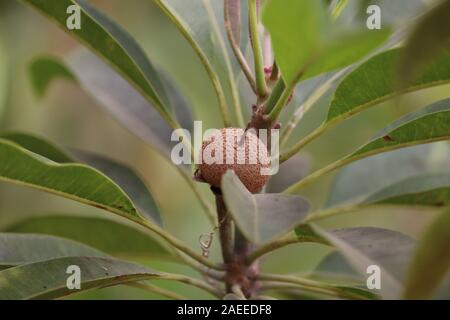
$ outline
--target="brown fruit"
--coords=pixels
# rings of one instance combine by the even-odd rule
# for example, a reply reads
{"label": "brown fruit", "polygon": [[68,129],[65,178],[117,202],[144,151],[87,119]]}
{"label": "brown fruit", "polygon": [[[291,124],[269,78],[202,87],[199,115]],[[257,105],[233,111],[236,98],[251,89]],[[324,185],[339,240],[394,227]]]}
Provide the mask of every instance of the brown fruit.
{"label": "brown fruit", "polygon": [[[253,133],[248,131],[245,133],[243,129],[237,128],[223,128],[202,142],[202,162],[199,166],[199,174],[204,181],[215,187],[220,188],[221,179],[227,170],[233,170],[250,192],[255,193],[261,190],[266,183],[269,176],[261,174],[261,168],[270,168],[270,164],[266,145]],[[261,155],[257,155],[260,148],[261,150]],[[219,151],[222,146],[222,153]],[[243,139],[243,135],[245,135],[245,140]]]}

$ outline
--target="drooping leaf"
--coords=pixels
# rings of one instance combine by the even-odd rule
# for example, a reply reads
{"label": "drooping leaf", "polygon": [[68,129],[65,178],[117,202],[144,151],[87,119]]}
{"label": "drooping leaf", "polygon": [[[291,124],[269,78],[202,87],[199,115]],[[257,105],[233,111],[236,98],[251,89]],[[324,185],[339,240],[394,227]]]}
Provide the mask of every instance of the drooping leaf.
{"label": "drooping leaf", "polygon": [[398,232],[384,229],[364,227],[335,230],[331,232],[326,231],[314,226],[315,231],[328,240],[345,258],[351,266],[363,276],[367,277],[367,267],[374,265],[380,268],[381,276],[381,289],[375,291],[385,298],[390,299],[398,298],[402,290],[402,285],[407,264],[409,260],[415,244],[414,240]]}
{"label": "drooping leaf", "polygon": [[42,138],[19,132],[9,132],[5,133],[0,133],[0,138],[11,141],[32,152],[58,163],[68,163],[81,162],[93,167],[107,176],[120,186],[127,194],[131,199],[138,210],[153,222],[162,226],[162,220],[160,216],[159,211],[151,194],[142,179],[131,169],[120,163],[108,158],[86,151],[74,150],[67,152],[60,149],[56,146]]}
{"label": "drooping leaf", "polygon": [[[142,266],[127,262],[112,259],[93,257],[68,257],[39,262],[15,267],[0,272],[0,299],[5,300],[46,299],[54,299],[82,292],[87,290],[137,281],[158,278],[161,274]],[[69,289],[67,285],[68,277],[74,272],[69,269],[70,273],[66,273],[69,266],[77,266],[80,270],[81,290]]]}
{"label": "drooping leaf", "polygon": [[106,254],[98,250],[83,244],[70,240],[48,235],[10,233],[0,233],[0,265],[7,267],[64,257],[83,256],[89,256],[106,257]]}
{"label": "drooping leaf", "polygon": [[419,241],[411,262],[409,266],[405,286],[404,298],[408,299],[425,299],[430,298],[446,277],[450,268],[450,251],[448,247],[450,240],[450,209],[445,209],[432,223],[427,229]]}
{"label": "drooping leaf", "polygon": [[29,151],[7,140],[0,139],[0,176],[0,180],[34,188],[106,210],[128,218],[134,220],[142,219],[129,198],[114,182],[93,168],[79,164],[59,164]]}
{"label": "drooping leaf", "polygon": [[416,146],[384,153],[367,158],[350,164],[339,171],[332,185],[327,203],[327,207],[329,207],[352,201],[356,201],[367,195],[375,192],[384,187],[395,183],[410,177],[426,173],[441,172],[450,172],[450,146],[445,142],[441,142],[424,145]]}
{"label": "drooping leaf", "polygon": [[236,224],[244,235],[251,241],[255,243],[263,243],[291,230],[295,225],[300,223],[307,215],[309,208],[308,202],[299,196],[295,196],[276,194],[251,194],[240,181],[234,173],[230,171],[225,174],[222,178],[222,190],[225,202],[229,211],[233,217]]}
{"label": "drooping leaf", "polygon": [[404,88],[430,63],[441,55],[446,50],[450,49],[450,0],[443,0],[425,15],[415,27],[414,30],[407,40],[400,59],[398,72],[399,84],[399,88]]}
{"label": "drooping leaf", "polygon": [[298,81],[300,76],[307,78],[347,66],[355,62],[377,47],[386,40],[390,33],[388,29],[378,30],[348,31],[336,27],[330,20],[325,9],[320,1],[309,0],[299,1],[295,0],[277,1],[271,0],[266,6],[263,13],[263,21],[271,35],[276,59],[286,84]]}
{"label": "drooping leaf", "polygon": [[[46,76],[48,81],[41,85],[43,89],[35,88],[39,90],[46,90],[51,80],[61,77],[61,73],[53,72],[51,70],[64,70],[64,73],[70,74],[85,91],[98,102],[99,106],[112,115],[121,125],[166,156],[170,156],[170,139],[172,131],[170,127],[163,118],[141,94],[134,87],[102,60],[86,50],[80,50],[66,59],[67,63],[54,57],[46,56],[38,57],[33,60],[30,69],[32,78],[39,79]],[[192,125],[192,116],[190,107],[177,89],[161,74],[161,79],[174,113],[183,127],[189,130]]]}
{"label": "drooping leaf", "polygon": [[[171,117],[166,106],[168,104],[161,81],[156,71],[141,48],[131,36],[118,26],[115,22],[84,0],[22,0],[26,3],[30,5],[60,25],[62,29],[80,41],[107,62],[128,80],[147,98],[166,120],[170,120]],[[80,28],[75,28],[71,31],[66,25],[68,16],[67,9],[71,6],[77,6],[80,10],[80,15],[81,24]]]}
{"label": "drooping leaf", "polygon": [[[394,97],[395,93],[394,83],[396,63],[397,63],[401,49],[394,49],[378,54],[362,64],[344,78],[337,88],[329,108],[326,123],[331,124],[347,118],[368,108]],[[442,58],[427,67],[423,73],[418,77],[416,81],[403,90],[405,93],[443,84],[450,82],[450,52],[448,51]]]}
{"label": "drooping leaf", "polygon": [[[167,249],[151,236],[135,228],[109,220],[97,218],[74,216],[65,216],[53,215],[51,216],[35,217],[24,220],[10,226],[5,229],[9,232],[22,233],[46,234],[70,239],[91,246],[111,255],[120,257],[143,258],[151,258],[174,259],[173,255]],[[71,256],[87,255],[89,254],[77,254]],[[29,248],[34,248],[31,242]]]}
{"label": "drooping leaf", "polygon": [[77,150],[73,150],[71,152],[78,161],[85,163],[95,168],[110,178],[122,188],[131,199],[138,210],[142,214],[153,222],[159,225],[163,224],[158,208],[149,190],[141,178],[133,170],[122,164],[111,159],[89,152]]}

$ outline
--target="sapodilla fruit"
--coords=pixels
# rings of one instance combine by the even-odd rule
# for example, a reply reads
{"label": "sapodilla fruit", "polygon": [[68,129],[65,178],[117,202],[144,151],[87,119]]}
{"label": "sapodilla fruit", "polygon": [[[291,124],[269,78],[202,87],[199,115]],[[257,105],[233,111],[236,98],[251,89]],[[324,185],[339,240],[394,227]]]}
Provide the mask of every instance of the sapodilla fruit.
{"label": "sapodilla fruit", "polygon": [[[212,186],[220,188],[221,179],[227,170],[233,170],[248,190],[253,193],[259,192],[266,183],[268,179],[268,175],[261,174],[261,169],[266,168],[267,171],[270,166],[270,160],[266,145],[259,139],[255,132],[250,130],[245,132],[240,128],[224,128],[219,130],[202,142],[202,161],[198,168],[198,173],[201,178]],[[245,140],[242,138],[245,134]],[[222,147],[222,153],[219,151]]]}

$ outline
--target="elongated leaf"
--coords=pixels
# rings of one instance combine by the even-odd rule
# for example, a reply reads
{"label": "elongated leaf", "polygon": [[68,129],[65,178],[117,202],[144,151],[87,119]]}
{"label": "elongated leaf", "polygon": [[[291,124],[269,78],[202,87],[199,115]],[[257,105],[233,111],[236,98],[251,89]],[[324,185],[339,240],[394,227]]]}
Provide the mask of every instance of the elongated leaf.
{"label": "elongated leaf", "polygon": [[222,190],[227,207],[234,219],[241,232],[251,241],[255,243],[264,243],[282,234],[287,232],[302,221],[307,215],[309,208],[308,202],[299,196],[293,196],[277,194],[251,194],[240,181],[238,177],[232,172],[227,172],[222,179]]}
{"label": "elongated leaf", "polygon": [[138,210],[153,222],[162,226],[162,221],[157,207],[153,198],[149,192],[145,184],[135,172],[127,167],[113,160],[87,151],[73,150],[69,152],[65,152],[49,142],[41,138],[27,134],[14,132],[0,134],[1,138],[14,142],[28,150],[58,163],[68,163],[81,162],[90,165],[103,173],[119,185],[127,194],[131,199]]}
{"label": "elongated leaf", "polygon": [[[89,4],[84,0],[22,0],[42,13],[58,23],[63,30],[74,36],[111,65],[135,86],[154,106],[159,111],[163,117],[170,118],[169,113],[165,106],[167,103],[167,99],[164,94],[163,86],[156,71],[134,39],[123,30],[114,22]],[[80,8],[81,18],[81,27],[71,30],[65,26],[68,15],[66,12],[68,7],[76,5]]]}
{"label": "elongated leaf", "polygon": [[56,78],[60,78],[67,79],[71,81],[76,81],[76,80],[72,73],[64,67],[62,61],[57,61],[56,58],[43,57],[33,60],[30,66],[30,76],[33,87],[37,96],[42,97],[44,96],[51,82]]}
{"label": "elongated leaf", "polygon": [[404,297],[407,299],[423,299],[430,298],[434,292],[444,280],[450,269],[450,251],[448,247],[450,240],[450,209],[445,209],[432,223],[430,227],[425,232],[419,241],[408,270],[405,287]]}
{"label": "elongated leaf", "polygon": [[293,0],[285,1],[271,1],[266,5],[263,15],[263,21],[270,32],[274,48],[276,59],[286,83],[292,83],[298,80],[300,75],[307,78],[347,66],[355,62],[383,43],[389,35],[390,30],[374,30],[352,31],[340,30],[330,21],[326,11],[323,7],[321,1],[309,0],[299,1]]}
{"label": "elongated leaf", "polygon": [[[174,259],[173,255],[162,245],[156,240],[149,235],[135,228],[109,220],[97,218],[51,215],[53,216],[37,217],[27,219],[10,226],[5,229],[9,232],[22,233],[47,234],[70,239],[91,246],[111,255],[121,257],[144,258],[153,258]],[[92,256],[92,254],[77,254],[71,256],[76,256],[83,255]],[[34,248],[32,244],[28,248]]]}
{"label": "elongated leaf", "polygon": [[[46,90],[52,81],[66,74],[70,74],[72,79],[76,80],[85,91],[98,102],[100,107],[113,116],[124,127],[167,157],[169,156],[172,130],[163,118],[141,94],[106,63],[91,53],[85,50],[80,50],[66,59],[67,63],[54,57],[42,56],[34,59],[30,67],[31,77],[37,80],[43,77],[47,78],[46,83],[40,82],[36,90]],[[177,117],[181,125],[188,130],[192,128],[192,116],[190,107],[177,89],[171,84],[169,80],[162,76],[162,80],[166,90],[168,98],[174,108],[173,112]],[[53,70],[65,70],[60,72],[53,72]]]}
{"label": "elongated leaf", "polygon": [[142,179],[131,169],[115,161],[105,157],[89,152],[77,150],[73,150],[71,153],[75,156],[76,159],[93,167],[103,173],[115,182],[125,191],[141,214],[148,218],[153,222],[159,225],[163,224],[158,208],[151,194]]}
{"label": "elongated leaf", "polygon": [[377,155],[352,163],[340,170],[335,179],[331,189],[327,205],[329,207],[351,201],[355,201],[384,187],[395,183],[410,177],[426,173],[441,172],[450,172],[450,146],[445,142],[441,142],[424,145],[416,146],[384,153]]}
{"label": "elongated leaf", "polygon": [[233,36],[235,40],[238,44],[240,43],[241,33],[241,0],[225,0],[224,3],[224,10],[229,13],[228,14]]}
{"label": "elongated leaf", "polygon": [[168,0],[155,0],[155,2],[171,20],[191,46],[199,58],[205,68],[217,94],[220,104],[227,104],[225,97],[221,97],[223,91],[226,96],[231,95],[236,78],[235,74],[239,71],[239,66],[235,60],[231,58],[231,48],[226,44],[223,20],[223,13],[224,5],[223,1],[192,0],[190,1]]}
{"label": "elongated leaf", "polygon": [[83,244],[70,240],[48,235],[29,234],[7,233],[0,233],[0,265],[5,266],[13,266],[64,257],[81,256],[90,256],[107,257],[105,253]]}
{"label": "elongated leaf", "polygon": [[421,72],[424,68],[428,64],[441,55],[444,50],[450,49],[450,0],[444,0],[440,3],[423,17],[407,40],[402,55],[399,66],[398,73],[401,88],[407,86],[410,81],[414,80],[415,76]]}
{"label": "elongated leaf", "polygon": [[[443,172],[441,173],[430,173],[413,176],[386,186],[365,197],[353,200],[350,204],[338,205],[313,212],[308,218],[308,222],[354,211],[378,205],[382,205],[412,207],[416,206],[427,207],[442,207],[450,204],[450,172]],[[312,242],[318,242],[313,236]]]}
{"label": "elongated leaf", "polygon": [[[400,55],[401,49],[394,49],[379,54],[373,57],[361,65],[344,78],[336,90],[328,112],[326,123],[334,123],[340,120],[348,118],[357,113],[391,98],[395,96],[394,84],[396,64]],[[425,71],[419,76],[417,80],[407,87],[404,91],[409,92],[450,82],[450,51],[447,51],[443,58],[427,67]]]}
{"label": "elongated leaf", "polygon": [[100,208],[134,220],[141,219],[136,209],[127,195],[111,180],[96,170],[84,165],[76,164],[59,164],[43,157],[35,154],[9,141],[0,139],[0,179],[1,180],[31,187]]}
{"label": "elongated leaf", "polygon": [[337,230],[329,232],[313,227],[317,232],[331,243],[345,257],[349,264],[363,276],[368,277],[367,268],[372,265],[379,266],[381,273],[381,288],[379,292],[384,298],[393,299],[398,297],[402,290],[402,286],[405,270],[415,244],[414,240],[400,233],[389,230],[377,228],[352,228]]}
{"label": "elongated leaf", "polygon": [[[135,281],[158,278],[160,274],[142,266],[123,261],[103,258],[89,257],[68,257],[33,263],[8,269],[0,272],[0,299],[5,300],[42,299],[51,299],[58,298],[96,288],[116,285]],[[76,266],[80,268],[81,290],[72,290],[67,287],[68,279],[73,272],[67,274],[68,266]]]}
{"label": "elongated leaf", "polygon": [[378,204],[411,205],[434,206],[445,206],[450,204],[450,173],[436,173],[434,174],[427,174],[411,177],[381,189],[368,197],[361,203],[366,204]]}
{"label": "elongated leaf", "polygon": [[320,243],[322,244],[329,245],[328,241],[325,239],[312,228],[311,225],[307,224],[303,224],[295,228],[295,234],[300,241],[305,242]]}

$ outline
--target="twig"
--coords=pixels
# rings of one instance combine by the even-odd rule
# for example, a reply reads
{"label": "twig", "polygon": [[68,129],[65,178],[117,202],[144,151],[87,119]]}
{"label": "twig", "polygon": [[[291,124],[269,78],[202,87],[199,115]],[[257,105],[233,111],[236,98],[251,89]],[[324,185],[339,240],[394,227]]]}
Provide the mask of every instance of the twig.
{"label": "twig", "polygon": [[267,95],[268,91],[266,83],[265,76],[263,56],[259,35],[258,30],[259,23],[258,19],[257,0],[248,0],[249,20],[249,27],[252,47],[254,55],[254,65],[256,78],[256,82],[257,92],[260,97],[264,97]]}
{"label": "twig", "polygon": [[173,300],[187,300],[189,299],[185,297],[166,289],[147,283],[137,282],[133,283],[129,283],[126,285],[133,287],[141,289],[149,292],[154,293]]}
{"label": "twig", "polygon": [[230,116],[229,118],[228,108],[224,92],[218,76],[204,52],[192,37],[184,26],[180,22],[177,18],[165,4],[160,0],[155,0],[156,3],[161,9],[170,19],[178,29],[182,35],[188,42],[196,53],[204,67],[210,78],[214,89],[216,93],[222,117],[225,126],[231,126]]}
{"label": "twig", "polygon": [[245,57],[240,48],[239,44],[237,43],[233,33],[229,13],[229,6],[226,4],[231,0],[225,0],[224,9],[224,22],[225,28],[230,45],[237,60],[240,66],[252,89],[255,94],[257,93],[256,83],[249,65]]}
{"label": "twig", "polygon": [[157,278],[154,279],[171,280],[172,280],[180,282],[191,285],[204,290],[210,293],[216,297],[218,298],[222,298],[224,294],[225,293],[221,290],[212,286],[209,284],[201,280],[189,277],[184,275],[167,273],[163,273]]}
{"label": "twig", "polygon": [[291,284],[296,285],[305,290],[330,295],[338,298],[351,299],[361,299],[361,297],[344,291],[341,288],[316,281],[295,276],[288,275],[268,274],[261,274],[257,277],[263,281],[272,281]]}

